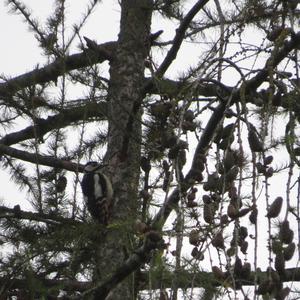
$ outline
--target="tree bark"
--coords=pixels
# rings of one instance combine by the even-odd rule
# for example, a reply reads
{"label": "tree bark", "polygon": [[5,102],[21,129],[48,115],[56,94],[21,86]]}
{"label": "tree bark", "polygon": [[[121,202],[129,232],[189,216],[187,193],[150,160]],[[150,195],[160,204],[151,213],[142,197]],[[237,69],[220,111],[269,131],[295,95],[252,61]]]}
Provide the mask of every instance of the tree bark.
{"label": "tree bark", "polygon": [[[150,29],[153,4],[151,0],[122,0],[121,5],[121,24],[117,48],[110,67],[110,79],[108,95],[109,108],[108,106],[109,121],[108,146],[105,160],[108,164],[108,169],[114,189],[114,206],[112,216],[106,232],[105,244],[99,245],[99,251],[98,268],[101,282],[124,262],[128,253],[127,249],[132,242],[128,238],[132,229],[132,225],[136,219],[139,176],[141,144],[141,104],[144,97],[143,87],[144,79],[144,62],[149,53],[150,45]],[[135,299],[135,294],[133,280],[133,275],[111,292],[105,299]]]}

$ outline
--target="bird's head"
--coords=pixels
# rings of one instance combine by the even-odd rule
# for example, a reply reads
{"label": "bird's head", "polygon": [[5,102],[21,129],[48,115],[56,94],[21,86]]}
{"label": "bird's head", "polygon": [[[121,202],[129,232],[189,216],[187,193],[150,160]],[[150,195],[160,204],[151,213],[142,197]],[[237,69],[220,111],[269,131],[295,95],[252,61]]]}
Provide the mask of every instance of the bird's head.
{"label": "bird's head", "polygon": [[84,172],[86,173],[93,172],[103,167],[104,166],[99,163],[95,161],[90,161],[89,163],[88,161],[84,167]]}

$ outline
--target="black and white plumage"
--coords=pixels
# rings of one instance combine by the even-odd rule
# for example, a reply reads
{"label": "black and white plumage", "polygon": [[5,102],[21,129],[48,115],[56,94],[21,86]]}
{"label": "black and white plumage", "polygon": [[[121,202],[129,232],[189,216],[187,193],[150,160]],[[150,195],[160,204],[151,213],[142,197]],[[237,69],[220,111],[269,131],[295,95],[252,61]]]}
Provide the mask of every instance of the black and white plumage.
{"label": "black and white plumage", "polygon": [[93,218],[103,225],[107,225],[111,211],[112,207],[112,203],[113,191],[111,182],[107,176],[101,172],[102,165],[97,162],[91,161],[86,164],[84,168],[84,175],[81,184],[82,190],[84,197],[88,210]]}

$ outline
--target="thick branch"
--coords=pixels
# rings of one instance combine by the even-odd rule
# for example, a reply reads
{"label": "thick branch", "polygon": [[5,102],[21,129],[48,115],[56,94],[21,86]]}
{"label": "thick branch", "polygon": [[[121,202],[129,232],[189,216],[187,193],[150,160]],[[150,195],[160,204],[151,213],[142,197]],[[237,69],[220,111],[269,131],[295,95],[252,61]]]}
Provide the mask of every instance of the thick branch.
{"label": "thick branch", "polygon": [[83,106],[61,111],[58,115],[50,116],[46,119],[38,119],[34,126],[30,126],[20,131],[8,134],[0,140],[0,144],[11,145],[29,139],[38,138],[42,140],[42,137],[48,132],[54,129],[61,128],[65,127],[73,123],[78,123],[78,121],[87,120],[93,117],[97,117],[99,120],[103,115],[103,120],[107,114],[107,105],[104,101],[99,103],[89,103]]}
{"label": "thick branch", "polygon": [[[93,283],[80,281],[72,280],[67,280],[45,279],[39,279],[43,284],[44,286],[48,288],[55,287],[61,287],[62,290],[73,292],[74,291],[83,292],[88,289],[91,288],[92,284]],[[4,287],[8,285],[10,286],[10,289],[28,289],[28,279],[19,279],[15,278],[13,279],[9,279],[5,277],[0,277],[0,283],[1,287]]]}
{"label": "thick branch", "polygon": [[63,169],[75,172],[79,171],[83,172],[83,166],[77,164],[69,161],[63,160],[50,156],[45,156],[35,153],[30,153],[26,151],[16,149],[9,146],[3,145],[5,144],[0,144],[0,155],[4,155],[3,154],[29,162],[33,163],[37,163],[42,165],[60,169]]}
{"label": "thick branch", "polygon": [[[206,288],[210,286],[216,287],[223,286],[224,282],[216,279],[212,272],[200,271],[196,271],[196,272],[183,269],[175,273],[172,271],[169,272],[166,270],[161,274],[163,278],[164,288],[172,288],[175,275],[178,280],[178,286],[183,289],[188,288]],[[116,272],[102,284],[96,288],[95,299],[105,299],[105,297],[109,292],[112,289],[126,277],[146,262],[137,254],[132,254]],[[285,275],[282,279],[283,282],[295,282],[300,281],[300,268],[290,268],[285,270]],[[254,286],[256,273],[252,271],[247,279],[237,278],[234,279],[244,286]],[[154,276],[151,285],[151,290],[160,289],[161,287],[161,282],[162,278],[158,276]],[[268,271],[258,273],[258,280],[261,282],[268,278]],[[149,275],[146,271],[142,274],[146,282]],[[141,287],[141,289],[148,289],[148,287]]]}
{"label": "thick branch", "polygon": [[[181,270],[177,273],[165,270],[162,274],[164,282],[164,288],[171,288],[175,275],[179,280],[179,285],[181,289],[190,288],[206,288],[209,286],[219,287],[225,283],[216,280],[212,272],[199,271],[197,272],[191,272],[187,270]],[[44,279],[40,279],[44,286],[49,288],[52,287],[60,287],[61,290],[74,292],[75,291],[83,293],[94,290],[92,282],[87,282],[71,280]],[[122,281],[120,274],[122,270],[128,272],[135,269],[135,266],[141,264],[143,260],[136,254],[132,254],[116,272],[104,283],[96,289],[99,293],[99,297],[107,294],[108,289],[107,285],[113,283],[114,286]],[[28,280],[24,279],[17,279],[9,280],[8,278],[2,277],[0,280],[0,286],[10,285],[11,289],[24,289],[28,288]],[[283,282],[300,282],[300,268],[289,268],[285,270],[285,277],[283,278]],[[254,280],[255,272],[252,272],[247,280],[241,280],[240,282],[244,286],[254,286]],[[152,277],[151,288],[153,290],[161,288],[161,278],[159,277]],[[267,271],[258,273],[260,282],[268,277]],[[149,274],[146,272],[141,274],[145,279],[149,278]],[[66,299],[82,299],[82,297],[66,297]],[[148,287],[141,287],[141,289],[148,289]],[[105,298],[96,298],[100,300]]]}
{"label": "thick branch", "polygon": [[[212,286],[216,287],[221,286],[224,282],[217,280],[212,272],[202,271],[191,271],[182,269],[177,273],[170,271],[164,270],[162,276],[163,276],[164,288],[172,288],[172,283],[175,276],[179,280],[179,288],[204,288],[208,286]],[[240,282],[244,286],[254,286],[254,281],[255,275],[257,275],[259,282],[261,282],[268,278],[268,271],[260,272],[259,273],[251,272],[247,280],[238,278],[235,278],[235,280]],[[300,268],[289,268],[285,270],[285,274],[284,278],[281,278],[283,282],[296,282],[300,281]],[[158,275],[157,277],[154,276],[151,282],[152,289],[161,289],[161,279]],[[141,274],[145,279],[149,277],[149,273],[145,272]],[[228,278],[229,281],[232,280]]]}
{"label": "thick branch", "polygon": [[24,220],[24,219],[28,220],[41,222],[51,224],[68,224],[68,226],[72,225],[76,225],[80,223],[80,222],[73,219],[66,218],[58,216],[50,215],[42,213],[35,213],[21,210],[18,206],[16,206],[12,209],[5,206],[0,206],[0,219],[5,218],[7,219],[12,218],[16,218]]}
{"label": "thick branch", "polygon": [[[58,77],[70,71],[90,66],[97,63],[101,63],[107,60],[111,61],[114,57],[117,44],[117,42],[109,42],[97,45],[95,42],[95,47],[92,49],[86,49],[82,52],[61,58],[56,59],[54,62],[44,67],[35,69],[29,72],[8,80],[6,82],[0,83],[0,97],[8,96],[13,94],[17,91],[29,86],[37,84],[43,84],[50,81],[56,81]],[[154,44],[153,36],[154,35],[150,35],[151,44]]]}
{"label": "thick branch", "polygon": [[43,84],[50,81],[56,81],[58,77],[72,70],[73,70],[89,66],[96,63],[100,63],[106,60],[111,60],[114,54],[114,51],[116,47],[116,42],[108,42],[97,46],[99,51],[97,51],[86,49],[81,53],[67,56],[63,59],[61,58],[57,59],[52,63],[42,68],[34,70],[11,79],[6,82],[0,84],[0,96],[6,96],[14,94],[17,91],[26,87],[37,84]]}
{"label": "thick branch", "polygon": [[[146,78],[145,83],[145,93],[163,95],[167,95],[171,98],[173,97],[177,97],[184,91],[191,88],[195,82],[179,81],[163,78],[159,79],[155,78]],[[208,97],[212,97],[217,96],[217,88],[216,84],[210,83],[204,83],[202,84],[198,84],[194,94],[196,95],[200,95]],[[227,87],[229,91],[233,87]]]}
{"label": "thick branch", "polygon": [[[207,124],[198,144],[194,155],[194,159],[190,170],[186,176],[181,187],[183,192],[189,188],[190,188],[191,184],[190,178],[192,178],[191,174],[193,169],[196,168],[195,163],[197,156],[206,152],[209,145],[213,137],[213,135],[217,127],[223,116],[225,109],[225,104],[221,103],[214,111]],[[161,229],[172,211],[176,207],[180,197],[178,188],[176,188],[171,194],[154,218],[152,223],[152,227],[156,229]]]}
{"label": "thick branch", "polygon": [[[275,68],[282,60],[286,58],[289,53],[294,49],[297,49],[300,45],[300,32],[296,33],[298,34],[293,33],[290,40],[289,41],[285,41],[282,48],[272,57],[272,68]],[[269,58],[264,67],[258,74],[248,81],[246,82],[245,87],[245,92],[253,91],[255,90],[267,79],[268,75],[268,69],[270,62],[270,58]]]}

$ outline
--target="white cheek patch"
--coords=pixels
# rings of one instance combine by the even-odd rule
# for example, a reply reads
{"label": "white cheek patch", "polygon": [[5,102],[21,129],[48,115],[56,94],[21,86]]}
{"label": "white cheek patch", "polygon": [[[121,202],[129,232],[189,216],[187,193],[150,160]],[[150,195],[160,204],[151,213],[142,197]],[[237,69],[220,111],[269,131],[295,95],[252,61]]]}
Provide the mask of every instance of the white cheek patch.
{"label": "white cheek patch", "polygon": [[96,198],[97,198],[105,196],[103,195],[103,191],[100,183],[100,179],[98,174],[94,174],[94,193]]}

